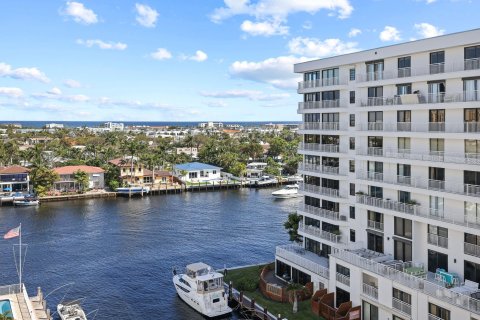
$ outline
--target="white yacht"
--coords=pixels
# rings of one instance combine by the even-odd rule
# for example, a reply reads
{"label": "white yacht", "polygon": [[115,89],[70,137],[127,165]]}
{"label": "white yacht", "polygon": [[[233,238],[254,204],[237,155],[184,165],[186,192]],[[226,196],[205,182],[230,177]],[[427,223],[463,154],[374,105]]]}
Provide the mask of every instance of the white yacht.
{"label": "white yacht", "polygon": [[283,188],[279,190],[272,192],[273,197],[281,199],[292,198],[300,197],[302,195],[298,193],[299,187],[296,183],[292,185],[287,185]]}
{"label": "white yacht", "polygon": [[62,320],[87,320],[86,314],[85,313],[81,307],[79,303],[73,302],[72,303],[58,304],[57,309],[57,311],[59,315]]}
{"label": "white yacht", "polygon": [[278,180],[269,176],[263,176],[256,180],[255,179],[254,184],[258,186],[266,186],[279,183],[278,182]]}
{"label": "white yacht", "polygon": [[131,186],[127,187],[120,187],[116,189],[116,192],[119,194],[127,194],[131,195],[140,194],[147,194],[150,192],[150,188],[147,186]]}
{"label": "white yacht", "polygon": [[173,284],[174,283],[178,296],[194,309],[203,315],[209,317],[217,317],[229,314],[232,310],[228,305],[228,300],[225,292],[223,278],[222,274],[214,271],[211,267],[204,263],[200,262],[187,265],[185,274],[178,274],[174,268]]}

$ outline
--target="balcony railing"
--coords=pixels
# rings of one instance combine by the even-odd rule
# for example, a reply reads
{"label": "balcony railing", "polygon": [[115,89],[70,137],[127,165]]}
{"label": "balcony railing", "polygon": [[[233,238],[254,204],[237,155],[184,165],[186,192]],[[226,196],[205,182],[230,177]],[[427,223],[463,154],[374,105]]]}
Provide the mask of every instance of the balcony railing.
{"label": "balcony railing", "polygon": [[335,108],[339,108],[340,106],[340,100],[338,99],[334,99],[336,100],[331,100],[313,101],[299,102],[298,107],[299,111],[304,110],[314,109]]}
{"label": "balcony railing", "polygon": [[337,272],[336,275],[336,281],[341,283],[347,286],[350,286],[350,277],[343,274]]}
{"label": "balcony railing", "polygon": [[428,243],[436,246],[444,248],[448,248],[448,238],[434,234],[428,233],[427,235],[427,239]]}
{"label": "balcony railing", "polygon": [[364,283],[363,284],[363,293],[374,299],[378,300],[378,288],[375,287],[371,285]]}
{"label": "balcony railing", "polygon": [[[332,248],[332,255],[330,256],[354,265],[364,270],[369,271],[414,290],[424,293],[435,298],[477,314],[480,314],[480,300],[473,298],[468,295],[462,294],[448,289],[443,286],[404,272],[383,264],[360,256],[352,252],[345,250],[341,250],[336,248]],[[448,295],[442,293],[448,291]],[[443,294],[438,294],[439,291]]]}
{"label": "balcony railing", "polygon": [[384,230],[384,226],[383,222],[379,222],[372,220],[368,220],[368,227],[377,230],[382,231]]}
{"label": "balcony railing", "polygon": [[303,225],[305,224],[301,223],[299,225],[299,231],[328,241],[339,244],[341,243],[341,236],[336,234],[334,234],[316,227],[308,225]]}
{"label": "balcony railing", "polygon": [[339,122],[305,122],[299,125],[299,130],[321,130],[328,131],[326,130],[334,131],[343,130],[345,126],[341,126]]}
{"label": "balcony railing", "polygon": [[370,122],[369,123],[360,125],[359,128],[362,131],[372,131],[395,132],[434,132],[457,133],[480,133],[480,122],[476,122],[452,123],[439,122],[423,123],[400,122],[394,123]]}
{"label": "balcony railing", "polygon": [[303,81],[298,83],[298,90],[306,89],[311,88],[318,88],[328,86],[339,85],[341,84],[338,77],[333,77],[331,78],[327,78],[312,80]]}
{"label": "balcony railing", "polygon": [[424,153],[416,151],[413,152],[409,149],[384,149],[380,147],[370,147],[366,149],[357,149],[357,155],[364,156],[371,156],[388,158],[416,160],[421,161],[438,162],[462,164],[480,165],[480,153],[447,153],[439,151]]}
{"label": "balcony railing", "polygon": [[300,183],[299,186],[299,190],[312,193],[338,198],[343,197],[340,193],[338,189],[329,188],[310,184],[304,183]]}
{"label": "balcony railing", "polygon": [[465,242],[464,243],[464,253],[470,255],[477,257],[480,257],[480,246],[473,244]]}
{"label": "balcony railing", "polygon": [[316,173],[321,173],[335,175],[346,175],[346,173],[342,171],[341,173],[338,167],[329,166],[306,163],[301,162],[298,166],[298,170],[307,171],[307,172]]}
{"label": "balcony railing", "polygon": [[296,245],[285,245],[281,246],[276,246],[276,256],[280,257],[306,269],[327,279],[329,279],[329,273],[328,264],[325,260],[325,265],[320,264],[319,261],[323,259],[327,260],[327,258],[323,258],[318,256],[313,253],[308,251],[301,247]]}
{"label": "balcony railing", "polygon": [[21,288],[20,284],[16,284],[12,285],[0,286],[0,295],[10,295],[17,294],[21,292]]}
{"label": "balcony railing", "polygon": [[340,149],[339,145],[333,144],[329,144],[309,143],[300,143],[299,146],[299,150],[302,151],[302,150],[309,151],[324,152],[335,153],[339,153]]}
{"label": "balcony railing", "polygon": [[304,204],[298,208],[299,211],[308,213],[319,217],[324,218],[335,221],[345,221],[347,220],[346,216],[342,215],[338,212],[333,211]]}
{"label": "balcony railing", "polygon": [[420,76],[432,74],[445,73],[456,72],[460,71],[469,70],[480,69],[480,60],[477,58],[473,59],[466,59],[462,62],[458,62],[450,64],[441,63],[435,64],[426,65],[425,67],[421,68],[416,67],[415,70],[409,67],[403,68],[399,68],[395,70],[391,71],[385,71],[373,73],[357,74],[356,81],[361,82],[383,80],[408,77],[415,76]]}
{"label": "balcony railing", "polygon": [[480,101],[480,91],[477,90],[473,91],[465,91],[454,93],[445,93],[443,92],[439,93],[417,94],[412,94],[398,95],[391,97],[369,97],[365,100],[361,101],[361,107],[382,106],[407,105],[427,104],[450,103]]}
{"label": "balcony railing", "polygon": [[409,304],[394,297],[392,297],[392,308],[406,315],[410,316],[411,314],[411,304]]}
{"label": "balcony railing", "polygon": [[429,313],[428,316],[428,320],[446,320],[446,319],[439,317],[435,315]]}

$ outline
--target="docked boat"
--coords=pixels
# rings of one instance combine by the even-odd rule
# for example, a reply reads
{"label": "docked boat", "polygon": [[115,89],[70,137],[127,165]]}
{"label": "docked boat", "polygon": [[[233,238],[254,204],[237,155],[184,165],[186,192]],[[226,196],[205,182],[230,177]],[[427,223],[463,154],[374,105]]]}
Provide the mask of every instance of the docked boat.
{"label": "docked boat", "polygon": [[173,281],[177,293],[181,299],[198,312],[207,317],[219,317],[231,313],[232,309],[228,305],[228,300],[225,291],[223,278],[222,274],[214,271],[211,267],[204,263],[200,262],[187,265],[185,274],[178,274],[174,268],[173,273]]}
{"label": "docked boat", "polygon": [[292,185],[287,185],[283,188],[279,190],[272,192],[272,196],[279,199],[294,198],[299,197],[302,195],[298,193],[299,187],[296,183]]}
{"label": "docked boat", "polygon": [[279,183],[278,182],[278,180],[269,176],[263,176],[261,177],[255,181],[255,185],[260,186],[266,186]]}
{"label": "docked boat", "polygon": [[120,187],[116,189],[116,192],[120,194],[126,194],[130,195],[139,194],[145,194],[150,192],[150,188],[147,186],[132,186],[128,187]]}
{"label": "docked boat", "polygon": [[13,204],[16,206],[36,206],[40,203],[37,197],[33,196],[25,196],[22,198],[14,198],[13,200]]}
{"label": "docked boat", "polygon": [[78,302],[70,302],[72,303],[58,304],[57,309],[57,311],[59,315],[62,320],[87,320],[86,314]]}

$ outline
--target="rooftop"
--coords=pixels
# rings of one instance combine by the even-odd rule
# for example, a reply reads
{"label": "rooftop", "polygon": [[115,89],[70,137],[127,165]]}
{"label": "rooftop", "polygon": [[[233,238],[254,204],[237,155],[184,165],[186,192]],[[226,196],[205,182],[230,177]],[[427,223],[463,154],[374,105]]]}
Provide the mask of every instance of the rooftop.
{"label": "rooftop", "polygon": [[15,165],[13,166],[6,166],[4,167],[0,166],[0,174],[13,174],[28,173],[30,170],[24,167]]}
{"label": "rooftop", "polygon": [[82,165],[77,165],[75,166],[69,166],[54,168],[53,170],[60,175],[63,175],[72,174],[79,170],[91,174],[97,174],[106,172],[102,169],[103,168],[98,167]]}
{"label": "rooftop", "polygon": [[189,162],[191,163],[187,163],[176,165],[175,164],[175,169],[179,170],[194,171],[200,170],[213,169],[213,170],[217,169],[217,170],[222,168],[220,167],[198,162]]}

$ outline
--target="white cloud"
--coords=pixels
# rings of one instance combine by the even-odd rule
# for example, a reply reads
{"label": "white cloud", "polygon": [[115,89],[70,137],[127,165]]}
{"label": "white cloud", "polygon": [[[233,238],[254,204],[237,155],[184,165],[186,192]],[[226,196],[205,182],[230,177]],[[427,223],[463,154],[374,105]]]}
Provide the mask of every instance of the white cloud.
{"label": "white cloud", "polygon": [[0,87],[0,95],[14,98],[18,98],[22,96],[23,96],[23,92],[20,88],[10,87]]}
{"label": "white cloud", "polygon": [[398,31],[395,27],[389,26],[385,26],[384,30],[380,33],[380,40],[385,42],[390,41],[400,41],[401,39],[399,29]]}
{"label": "white cloud", "polygon": [[289,41],[288,46],[291,53],[293,54],[310,57],[320,58],[328,56],[338,55],[343,54],[354,52],[359,50],[356,42],[344,42],[339,39],[330,39],[322,40],[314,38],[307,38],[297,37]]}
{"label": "white cloud", "polygon": [[361,34],[363,32],[359,29],[357,28],[353,28],[349,31],[348,36],[348,37],[353,38],[351,37],[355,37]]}
{"label": "white cloud", "polygon": [[35,80],[46,83],[50,81],[46,75],[37,68],[33,67],[29,68],[25,67],[14,69],[9,65],[5,63],[0,62],[0,77],[8,77],[16,79],[29,80]]}
{"label": "white cloud", "polygon": [[194,56],[181,55],[180,58],[182,60],[191,60],[199,62],[202,62],[208,59],[208,55],[204,52],[200,50],[197,50]]}
{"label": "white cloud", "polygon": [[75,22],[86,24],[94,24],[98,22],[97,16],[94,11],[85,7],[83,3],[72,1],[68,1],[63,11],[63,15],[71,16]]}
{"label": "white cloud", "polygon": [[150,57],[156,60],[164,60],[172,58],[172,55],[167,49],[163,48],[158,48],[156,51],[150,54]]}
{"label": "white cloud", "polygon": [[62,93],[62,91],[57,87],[55,87],[50,90],[46,92],[53,95],[61,95]]}
{"label": "white cloud", "polygon": [[80,45],[83,45],[90,48],[91,47],[96,46],[101,49],[106,50],[117,50],[122,51],[126,49],[127,48],[127,44],[119,42],[105,42],[101,40],[97,39],[90,39],[88,40],[78,39],[77,38],[76,43]]}
{"label": "white cloud", "polygon": [[71,79],[68,79],[63,82],[64,85],[70,88],[81,88],[82,86],[83,85],[79,82],[75,80]]}
{"label": "white cloud", "polygon": [[420,24],[415,24],[414,27],[419,35],[424,38],[428,38],[443,35],[446,31],[428,23],[418,23]]}
{"label": "white cloud", "polygon": [[245,20],[241,25],[241,30],[253,36],[265,36],[267,37],[275,35],[284,35],[288,34],[289,30],[288,26],[283,25],[281,20],[266,21],[260,22],[253,22],[249,20]]}
{"label": "white cloud", "polygon": [[308,58],[300,58],[292,56],[281,56],[279,57],[266,59],[258,62],[244,61],[236,61],[230,66],[229,70],[230,74],[234,77],[240,78],[257,82],[266,83],[278,88],[284,89],[288,88],[289,89],[296,88],[298,80],[301,78],[293,72],[293,64],[311,60]]}
{"label": "white cloud", "polygon": [[290,94],[286,93],[276,93],[266,94],[261,91],[253,90],[225,90],[227,91],[207,92],[199,92],[202,96],[206,97],[226,99],[233,98],[246,98],[250,100],[257,101],[269,101],[285,99],[290,97]]}
{"label": "white cloud", "polygon": [[305,21],[302,26],[302,28],[307,29],[305,30],[309,30],[313,28],[313,23],[310,21]]}
{"label": "white cloud", "polygon": [[320,10],[328,10],[337,14],[340,19],[348,18],[351,15],[353,8],[349,0],[264,0],[260,0],[252,4],[250,0],[224,0],[225,7],[215,9],[211,16],[211,20],[215,22],[220,22],[223,20],[236,15],[248,15],[262,19],[271,17],[284,19],[290,14],[301,12],[313,14]]}
{"label": "white cloud", "polygon": [[58,88],[54,88],[44,93],[36,93],[29,95],[33,98],[41,100],[46,99],[51,100],[55,100],[67,102],[86,102],[90,100],[91,99],[87,96],[82,94],[72,95],[63,95],[60,89]]}
{"label": "white cloud", "polygon": [[217,100],[219,101],[208,101],[204,103],[209,107],[218,108],[220,108],[227,107],[228,105],[225,101],[221,100]]}
{"label": "white cloud", "polygon": [[136,13],[137,11],[136,21],[141,25],[148,28],[152,28],[155,27],[159,14],[156,10],[147,5],[143,4],[136,3],[135,5]]}

